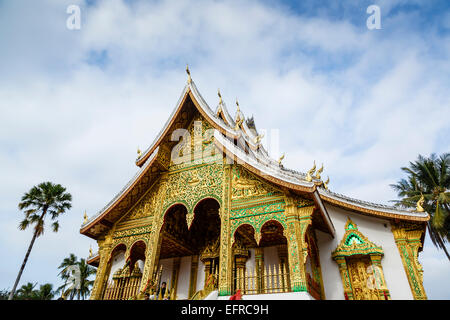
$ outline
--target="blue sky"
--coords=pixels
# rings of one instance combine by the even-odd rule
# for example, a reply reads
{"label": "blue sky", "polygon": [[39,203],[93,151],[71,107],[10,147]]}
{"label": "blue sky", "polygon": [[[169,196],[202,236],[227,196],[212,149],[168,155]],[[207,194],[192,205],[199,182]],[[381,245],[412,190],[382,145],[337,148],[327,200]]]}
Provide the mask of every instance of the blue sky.
{"label": "blue sky", "polygon": [[[207,102],[214,108],[218,102],[217,87],[233,114],[236,96],[245,115],[254,115],[258,128],[279,130],[280,140],[279,151],[286,153],[284,165],[305,172],[314,160],[325,163],[325,174],[330,176],[330,189],[363,200],[386,203],[397,197],[389,185],[402,177],[401,168],[420,154],[441,153],[450,151],[450,77],[450,13],[448,1],[284,1],[276,3],[271,1],[121,1],[44,0],[39,2],[19,1],[0,1],[0,166],[3,183],[0,187],[0,249],[9,257],[0,266],[0,288],[11,288],[31,237],[31,231],[21,232],[17,227],[22,215],[16,208],[21,195],[39,182],[50,180],[65,185],[74,197],[73,209],[61,218],[61,230],[55,234],[49,230],[36,243],[21,281],[51,282],[59,286],[57,265],[71,252],[79,256],[87,256],[90,244],[96,250],[95,242],[80,235],[79,230],[84,210],[91,216],[103,207],[137,171],[134,165],[137,146],[144,150],[151,143],[175,105],[186,80],[185,67],[188,62],[193,78]],[[428,296],[434,299],[450,299],[449,263],[427,238],[420,259],[424,267],[424,281]],[[73,3],[81,7],[81,30],[66,29],[66,8]],[[381,13],[381,30],[368,30],[366,8],[372,4],[380,5]]]}

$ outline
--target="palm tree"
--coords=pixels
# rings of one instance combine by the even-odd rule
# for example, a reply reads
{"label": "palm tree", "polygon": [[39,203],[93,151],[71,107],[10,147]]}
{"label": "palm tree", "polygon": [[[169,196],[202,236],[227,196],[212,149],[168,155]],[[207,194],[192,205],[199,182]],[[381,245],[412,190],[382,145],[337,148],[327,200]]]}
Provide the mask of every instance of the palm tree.
{"label": "palm tree", "polygon": [[23,286],[18,290],[17,291],[17,297],[20,299],[26,300],[30,300],[34,298],[35,294],[35,292],[34,288],[36,287],[37,283],[34,284],[30,282],[26,283],[28,284],[21,285]]}
{"label": "palm tree", "polygon": [[66,189],[59,184],[54,184],[50,182],[45,182],[33,187],[29,192],[24,194],[18,206],[20,210],[24,210],[25,216],[24,220],[19,224],[19,229],[24,230],[30,225],[34,225],[34,231],[33,236],[16,280],[10,294],[9,300],[12,300],[17,286],[26,264],[34,243],[37,237],[43,234],[44,230],[44,220],[47,214],[50,214],[52,220],[56,220],[52,223],[52,228],[54,232],[58,232],[59,226],[58,222],[56,219],[67,210],[71,208],[71,202],[72,198],[71,194],[66,192]]}
{"label": "palm tree", "polygon": [[85,259],[82,258],[79,263],[78,265],[80,270],[80,286],[77,292],[77,296],[78,300],[82,299],[83,300],[90,295],[90,290],[94,283],[94,280],[90,280],[88,279],[91,275],[95,275],[97,270],[93,267],[87,264]]}
{"label": "palm tree", "polygon": [[55,294],[55,293],[53,290],[53,285],[49,283],[47,283],[45,284],[40,286],[39,290],[35,291],[35,293],[34,298],[38,300],[52,300]]}
{"label": "palm tree", "polygon": [[446,153],[438,157],[434,154],[427,158],[420,155],[416,161],[410,162],[409,167],[400,168],[408,175],[407,179],[401,179],[397,183],[391,185],[401,199],[394,201],[397,205],[411,208],[415,208],[419,200],[423,197],[424,202],[422,206],[426,212],[430,214],[430,219],[427,226],[432,241],[435,246],[443,250],[450,261],[450,256],[447,250],[445,243],[450,240],[450,153]]}
{"label": "palm tree", "polygon": [[[57,292],[61,292],[63,294],[62,295],[66,296],[65,288],[67,284],[67,280],[69,279],[71,275],[71,270],[68,268],[75,265],[77,265],[78,261],[77,262],[78,258],[72,253],[68,256],[70,257],[65,258],[58,268],[58,269],[62,269],[60,273],[58,274],[64,282],[64,284],[57,289]],[[73,299],[73,295],[71,295],[71,300]]]}
{"label": "palm tree", "polygon": [[[65,284],[58,288],[58,291],[61,291],[64,296],[69,296],[70,300],[72,300],[76,297],[79,301],[80,299],[84,300],[90,293],[91,287],[93,286],[94,280],[91,280],[88,278],[96,273],[96,269],[86,263],[86,260],[82,258],[78,262],[75,255],[71,254],[69,258],[65,258],[59,268],[65,268],[60,273],[62,279],[65,280]],[[68,266],[76,266],[78,269],[77,275],[79,282],[77,282],[77,286],[73,285],[66,289],[67,281],[71,275],[72,270],[68,270]]]}

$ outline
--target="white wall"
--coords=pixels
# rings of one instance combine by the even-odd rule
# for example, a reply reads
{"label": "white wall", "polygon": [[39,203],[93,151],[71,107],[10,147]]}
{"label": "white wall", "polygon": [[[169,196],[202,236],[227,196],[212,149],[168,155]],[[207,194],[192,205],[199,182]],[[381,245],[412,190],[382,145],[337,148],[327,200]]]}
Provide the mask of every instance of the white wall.
{"label": "white wall", "polygon": [[166,285],[169,289],[170,291],[172,273],[173,267],[173,259],[175,258],[170,258],[168,259],[164,259],[160,260],[160,266],[163,266],[163,270],[160,283],[166,282]]}
{"label": "white wall", "polygon": [[205,280],[205,271],[204,273],[205,266],[203,262],[202,262],[199,257],[198,261],[197,276],[196,290],[194,291],[198,291],[204,288]]}
{"label": "white wall", "polygon": [[118,269],[123,267],[125,263],[125,251],[120,251],[112,258],[112,262],[111,269],[108,279],[108,282],[111,282],[114,274]]}
{"label": "white wall", "polygon": [[344,299],[344,294],[340,275],[337,263],[331,259],[331,254],[336,248],[342,239],[345,232],[345,227],[348,217],[357,224],[358,230],[366,236],[371,241],[382,248],[384,252],[384,256],[381,261],[386,283],[392,299],[413,299],[410,287],[408,281],[394,237],[391,231],[391,227],[388,220],[371,217],[355,213],[327,204],[325,205],[336,230],[336,235],[334,239],[329,235],[316,230],[323,279],[325,291],[326,299]]}
{"label": "white wall", "polygon": [[177,291],[177,300],[186,299],[188,299],[189,289],[189,284],[191,268],[191,263],[192,257],[190,256],[186,256],[188,257],[182,257],[180,263],[180,268],[178,280]]}

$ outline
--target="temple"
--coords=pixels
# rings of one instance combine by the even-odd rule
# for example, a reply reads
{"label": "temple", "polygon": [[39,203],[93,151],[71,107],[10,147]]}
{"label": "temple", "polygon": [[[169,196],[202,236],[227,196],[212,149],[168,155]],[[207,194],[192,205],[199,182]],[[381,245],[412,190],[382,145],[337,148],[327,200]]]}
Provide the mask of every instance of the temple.
{"label": "temple", "polygon": [[428,215],[418,203],[417,210],[409,210],[356,200],[329,190],[329,180],[322,179],[323,166],[317,169],[315,164],[306,174],[283,167],[282,159],[272,159],[261,142],[262,136],[258,131],[253,118],[246,119],[238,104],[235,116],[231,116],[219,93],[218,107],[212,110],[199,93],[188,70],[188,81],[170,117],[151,145],[137,156],[138,172],[105,207],[89,219],[85,216],[80,233],[98,241],[98,252],[89,256],[88,263],[98,268],[90,299],[117,300],[122,299],[228,299],[237,293],[245,299],[293,299],[304,300],[337,299],[357,300],[426,299],[421,266],[417,257],[423,246]]}

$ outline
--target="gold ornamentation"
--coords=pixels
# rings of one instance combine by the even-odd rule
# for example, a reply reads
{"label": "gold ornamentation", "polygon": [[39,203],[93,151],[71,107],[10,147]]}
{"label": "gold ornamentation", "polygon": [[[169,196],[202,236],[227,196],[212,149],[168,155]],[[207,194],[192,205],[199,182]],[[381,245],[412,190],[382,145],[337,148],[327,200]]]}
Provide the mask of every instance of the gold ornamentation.
{"label": "gold ornamentation", "polygon": [[137,151],[137,157],[138,159],[142,156],[142,152],[138,146]]}
{"label": "gold ornamentation", "polygon": [[328,185],[330,181],[330,179],[328,176],[327,179],[323,184],[324,187],[327,191],[328,189]]}
{"label": "gold ornamentation", "polygon": [[346,299],[353,300],[385,300],[390,299],[390,295],[386,285],[380,261],[384,253],[382,248],[377,246],[359,231],[357,226],[349,217],[345,226],[346,231],[340,243],[332,254],[332,258],[339,266]]}
{"label": "gold ornamentation", "polygon": [[281,163],[285,156],[284,152],[283,154],[278,160],[278,165],[281,166]]}
{"label": "gold ornamentation", "polygon": [[423,205],[425,201],[423,194],[421,194],[421,196],[416,205],[416,208],[417,212],[423,212],[425,211],[423,207]]}
{"label": "gold ornamentation", "polygon": [[323,163],[321,167],[321,168],[318,169],[315,175],[315,179],[319,180],[321,179],[321,175],[319,175],[323,172],[324,166],[323,168]]}
{"label": "gold ornamentation", "polygon": [[84,219],[83,224],[86,224],[88,221],[88,217],[85,209],[84,215]]}
{"label": "gold ornamentation", "polygon": [[311,182],[312,180],[313,175],[316,169],[316,166],[315,161],[314,159],[314,164],[313,166],[307,173],[306,181]]}
{"label": "gold ornamentation", "polygon": [[422,244],[421,239],[425,229],[425,226],[418,226],[414,224],[403,222],[399,222],[397,223],[391,223],[391,227],[404,267],[414,299],[419,300],[426,300],[427,298],[423,284],[423,269],[418,260],[418,251]]}
{"label": "gold ornamentation", "polygon": [[186,68],[186,72],[188,75],[188,81],[187,81],[189,85],[192,81],[190,71],[187,63]]}
{"label": "gold ornamentation", "polygon": [[261,134],[256,136],[254,140],[252,141],[256,144],[260,144],[261,140],[264,136],[264,133]]}
{"label": "gold ornamentation", "polygon": [[220,106],[221,105],[223,104],[222,95],[221,97],[220,89],[218,89],[218,95],[220,99],[219,102]]}

